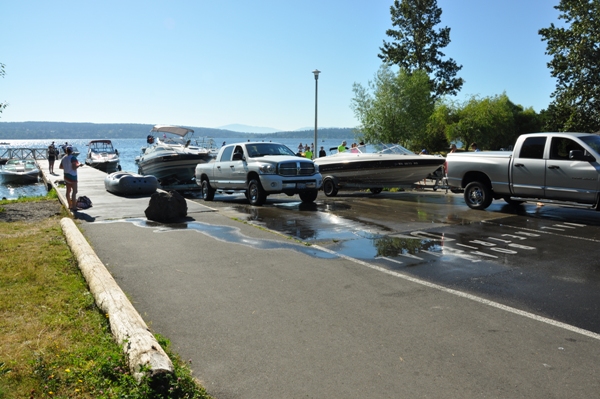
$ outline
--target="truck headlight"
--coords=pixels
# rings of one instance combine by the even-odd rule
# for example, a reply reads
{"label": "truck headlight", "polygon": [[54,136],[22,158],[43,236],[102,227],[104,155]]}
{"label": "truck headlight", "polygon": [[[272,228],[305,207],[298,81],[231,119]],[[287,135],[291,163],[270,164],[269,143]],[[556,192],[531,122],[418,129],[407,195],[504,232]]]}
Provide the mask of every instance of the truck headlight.
{"label": "truck headlight", "polygon": [[314,162],[315,173],[319,173],[319,166],[315,163]]}
{"label": "truck headlight", "polygon": [[273,164],[263,164],[258,167],[260,175],[261,174],[275,174],[276,172],[276,166]]}

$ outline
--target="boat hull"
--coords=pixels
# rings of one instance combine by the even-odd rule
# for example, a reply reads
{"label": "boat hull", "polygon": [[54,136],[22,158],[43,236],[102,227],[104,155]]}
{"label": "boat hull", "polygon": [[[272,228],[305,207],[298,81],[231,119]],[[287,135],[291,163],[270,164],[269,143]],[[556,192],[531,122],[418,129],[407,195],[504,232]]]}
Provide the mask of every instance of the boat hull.
{"label": "boat hull", "polygon": [[138,162],[138,172],[143,175],[152,175],[156,177],[162,185],[174,183],[183,183],[194,182],[196,164],[208,162],[212,157],[208,154],[167,154],[169,155],[151,156],[142,156]]}
{"label": "boat hull", "polygon": [[415,183],[426,178],[444,163],[444,158],[431,156],[398,156],[382,154],[351,154],[319,158],[314,162],[319,165],[319,169],[324,179],[328,177],[334,180],[338,188],[378,188],[411,186]]}
{"label": "boat hull", "polygon": [[105,185],[105,189],[109,192],[119,195],[127,196],[140,195],[146,195],[154,193],[158,187],[158,182],[155,176],[150,175],[144,176],[127,172],[115,172],[106,176],[104,181]]}
{"label": "boat hull", "polygon": [[39,169],[38,171],[20,172],[4,172],[0,173],[1,178],[4,183],[9,183],[26,184],[35,183],[39,181]]}
{"label": "boat hull", "polygon": [[119,170],[119,161],[117,158],[116,160],[98,161],[96,161],[86,160],[86,164],[94,168],[102,171],[107,173],[111,173],[115,172]]}

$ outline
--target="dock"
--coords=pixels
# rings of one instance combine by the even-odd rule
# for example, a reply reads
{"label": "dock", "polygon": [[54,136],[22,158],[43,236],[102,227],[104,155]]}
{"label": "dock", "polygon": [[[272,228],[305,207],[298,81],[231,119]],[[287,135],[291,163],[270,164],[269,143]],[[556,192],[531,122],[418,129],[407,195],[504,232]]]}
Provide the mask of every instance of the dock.
{"label": "dock", "polygon": [[[76,212],[75,218],[91,222],[102,220],[113,220],[129,218],[145,218],[145,210],[148,206],[151,195],[135,196],[118,196],[105,190],[104,179],[108,174],[85,164],[77,169],[78,179],[78,191],[77,196],[87,196],[92,201],[93,207]],[[47,159],[38,159],[37,162],[42,173],[42,178],[48,190],[55,188],[61,202],[66,208],[68,207],[65,195],[66,189],[61,183],[63,179],[63,172],[59,167],[60,161],[56,160],[53,175],[49,174],[49,167]],[[188,212],[196,212],[211,211],[212,209],[192,201],[187,201]]]}

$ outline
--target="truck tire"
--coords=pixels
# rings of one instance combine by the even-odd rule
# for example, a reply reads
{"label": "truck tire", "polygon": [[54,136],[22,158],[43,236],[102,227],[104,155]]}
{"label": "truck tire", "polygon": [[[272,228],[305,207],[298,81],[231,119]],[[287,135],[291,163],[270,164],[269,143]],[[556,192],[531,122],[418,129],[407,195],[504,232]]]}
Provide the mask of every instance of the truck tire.
{"label": "truck tire", "polygon": [[318,190],[313,190],[315,191],[309,191],[300,193],[299,196],[302,202],[305,203],[312,203],[317,199],[318,195]]}
{"label": "truck tire", "polygon": [[247,196],[250,204],[256,206],[261,206],[266,200],[266,194],[259,181],[253,179],[248,182]]}
{"label": "truck tire", "polygon": [[326,196],[329,197],[333,197],[337,195],[338,191],[338,190],[334,181],[332,178],[326,178],[323,183],[323,190]]}
{"label": "truck tire", "polygon": [[215,193],[215,189],[211,187],[209,182],[207,179],[203,179],[201,183],[201,190],[204,201],[212,201],[214,198]]}
{"label": "truck tire", "polygon": [[473,181],[465,187],[464,195],[464,199],[467,205],[472,209],[479,210],[483,210],[487,208],[491,203],[493,199],[492,194],[491,188],[487,185],[481,182],[477,181]]}

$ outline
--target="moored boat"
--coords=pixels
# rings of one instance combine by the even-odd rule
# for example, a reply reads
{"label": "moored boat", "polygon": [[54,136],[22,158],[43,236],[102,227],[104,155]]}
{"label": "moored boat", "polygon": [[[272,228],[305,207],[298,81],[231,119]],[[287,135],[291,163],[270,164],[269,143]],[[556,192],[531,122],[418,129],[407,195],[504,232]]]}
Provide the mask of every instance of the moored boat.
{"label": "moored boat", "polygon": [[369,189],[375,194],[381,192],[384,187],[411,187],[417,182],[426,178],[444,163],[445,158],[431,155],[418,155],[399,145],[379,145],[374,147],[379,151],[372,153],[367,153],[364,146],[355,147],[348,151],[341,152],[328,156],[315,159],[323,178],[323,191],[328,196],[335,196],[340,189]]}
{"label": "moored boat", "polygon": [[113,146],[111,140],[93,140],[89,142],[85,163],[90,166],[105,172],[110,173],[120,170],[119,157],[118,151]]}
{"label": "moored boat", "polygon": [[158,182],[155,176],[149,175],[140,175],[128,172],[114,172],[106,176],[104,181],[106,190],[112,193],[125,196],[130,195],[145,195],[154,193],[158,187]]}
{"label": "moored boat", "polygon": [[143,175],[154,175],[162,186],[181,184],[194,184],[196,164],[209,162],[214,156],[210,150],[196,145],[191,145],[193,130],[188,128],[165,125],[155,125],[147,139],[148,145],[138,159],[138,172]]}
{"label": "moored boat", "polygon": [[26,184],[38,182],[40,172],[39,168],[33,159],[18,159],[14,158],[8,160],[0,169],[0,175],[4,183],[11,183]]}

